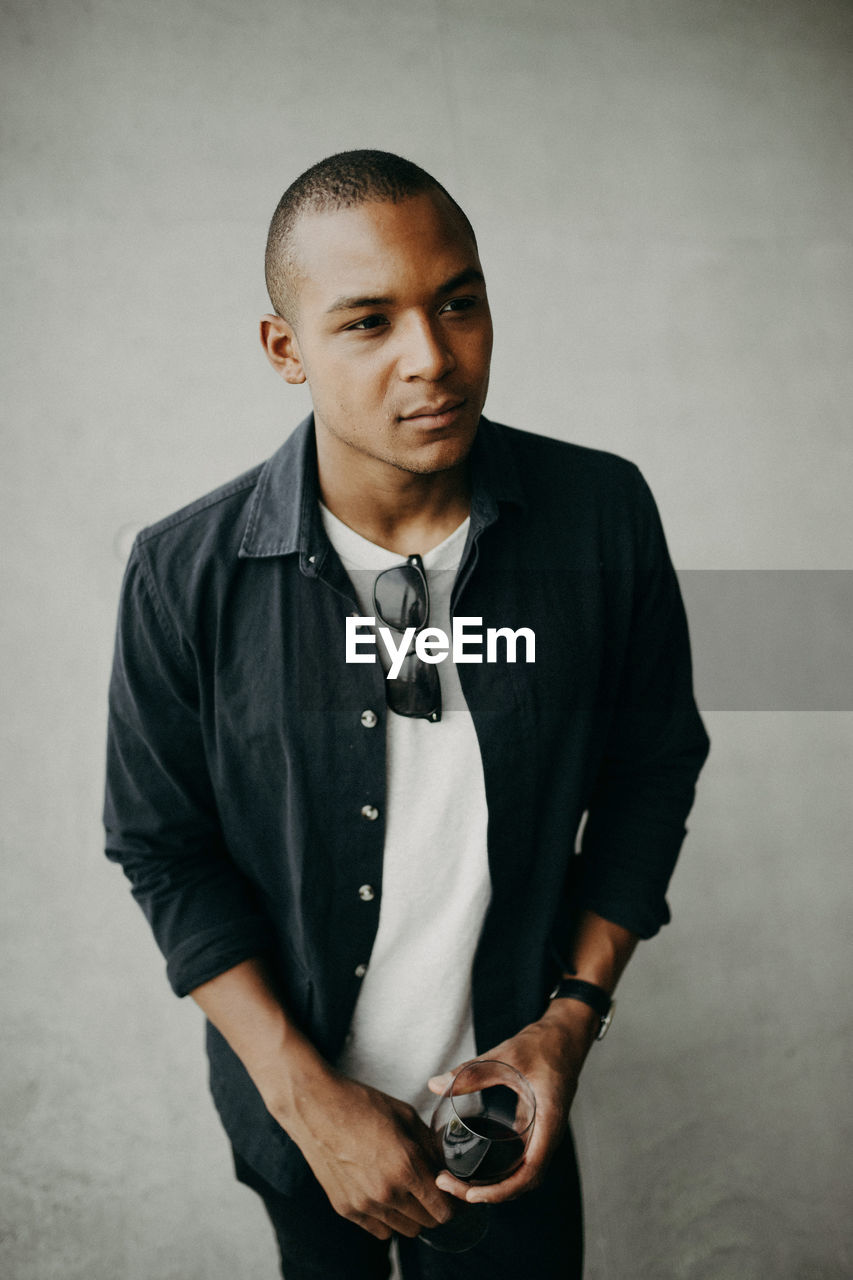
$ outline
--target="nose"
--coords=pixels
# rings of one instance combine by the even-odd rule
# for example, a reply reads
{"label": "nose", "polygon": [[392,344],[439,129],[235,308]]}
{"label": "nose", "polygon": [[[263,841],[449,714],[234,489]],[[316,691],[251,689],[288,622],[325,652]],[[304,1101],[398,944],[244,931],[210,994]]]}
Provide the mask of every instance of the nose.
{"label": "nose", "polygon": [[446,335],[439,321],[434,321],[430,316],[418,315],[410,318],[401,336],[401,351],[399,359],[399,368],[402,378],[438,381],[456,367],[456,360]]}

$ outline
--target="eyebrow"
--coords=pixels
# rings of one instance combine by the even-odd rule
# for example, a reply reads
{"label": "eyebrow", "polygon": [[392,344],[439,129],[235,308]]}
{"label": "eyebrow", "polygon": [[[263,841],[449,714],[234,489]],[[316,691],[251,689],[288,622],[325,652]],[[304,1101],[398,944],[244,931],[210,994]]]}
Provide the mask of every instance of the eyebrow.
{"label": "eyebrow", "polygon": [[[393,305],[395,300],[390,296],[348,296],[344,295],[337,298],[327,309],[327,314],[370,307],[387,306]],[[437,296],[449,294],[466,285],[475,283],[486,284],[483,274],[478,268],[470,267],[462,270],[442,283],[435,292]]]}

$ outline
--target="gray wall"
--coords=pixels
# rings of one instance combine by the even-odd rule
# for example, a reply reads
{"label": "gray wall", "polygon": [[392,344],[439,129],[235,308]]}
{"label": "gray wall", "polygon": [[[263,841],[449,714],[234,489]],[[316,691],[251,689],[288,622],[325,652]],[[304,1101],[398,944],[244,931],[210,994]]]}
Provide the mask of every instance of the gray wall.
{"label": "gray wall", "polygon": [[[307,408],[307,399],[274,379],[257,346],[256,318],[266,307],[260,266],[266,222],[284,185],[313,159],[348,146],[387,146],[430,167],[456,194],[478,227],[498,333],[489,413],[500,420],[627,454],[640,464],[660,502],[675,564],[692,571],[851,569],[852,8],[841,0],[376,0],[149,0],[6,0],[0,5],[4,134],[3,553],[3,1018],[0,1272],[17,1280],[260,1280],[276,1271],[266,1223],[249,1193],[231,1185],[224,1141],[206,1096],[198,1011],[168,994],[159,957],[119,873],[102,861],[99,819],[105,691],[119,578],[132,531],[268,455]],[[839,674],[849,657],[849,577],[836,573],[815,614],[797,596],[732,641],[736,607],[692,611],[698,681],[714,746],[671,897],[674,923],[640,952],[624,981],[613,1035],[593,1051],[576,1108],[589,1203],[589,1280],[840,1280],[853,1274],[850,1067],[851,684]],[[757,701],[725,684],[735,670],[765,667],[788,625],[802,660],[828,649],[830,696],[797,702],[781,691]]]}

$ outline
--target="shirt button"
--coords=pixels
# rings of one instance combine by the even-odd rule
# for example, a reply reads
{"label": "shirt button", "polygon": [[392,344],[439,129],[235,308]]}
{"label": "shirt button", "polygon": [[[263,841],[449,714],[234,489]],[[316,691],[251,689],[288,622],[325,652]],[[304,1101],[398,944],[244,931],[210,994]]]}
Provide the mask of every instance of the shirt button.
{"label": "shirt button", "polygon": [[371,709],[367,709],[361,713],[361,717],[360,717],[362,726],[369,728],[375,727],[378,721],[378,718],[375,712]]}
{"label": "shirt button", "polygon": [[358,892],[360,899],[364,902],[369,902],[373,900],[375,896],[375,892],[372,886],[367,884],[360,886]]}
{"label": "shirt button", "polygon": [[367,971],[367,965],[362,963],[357,965],[354,971],[356,978],[363,978]]}
{"label": "shirt button", "polygon": [[375,821],[379,815],[378,809],[374,806],[366,803],[360,810],[361,816],[370,821]]}

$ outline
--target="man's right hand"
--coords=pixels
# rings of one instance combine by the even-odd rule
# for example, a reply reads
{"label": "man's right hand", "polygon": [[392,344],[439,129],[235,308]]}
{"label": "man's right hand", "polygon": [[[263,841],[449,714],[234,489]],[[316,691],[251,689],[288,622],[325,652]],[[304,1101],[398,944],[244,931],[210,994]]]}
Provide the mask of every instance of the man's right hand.
{"label": "man's right hand", "polygon": [[453,1199],[435,1187],[435,1177],[442,1164],[432,1154],[431,1133],[412,1107],[373,1088],[349,1079],[328,1068],[312,1085],[309,1096],[302,1095],[297,1104],[297,1115],[282,1116],[283,1124],[302,1152],[336,1212],[380,1239],[388,1239],[393,1231],[412,1238],[422,1230],[449,1220],[453,1213]]}
{"label": "man's right hand", "polygon": [[332,1068],[291,1021],[274,990],[262,960],[254,958],[242,962],[193,990],[191,995],[241,1059],[271,1114],[299,1147],[336,1211],[382,1240],[395,1232],[411,1237],[452,1217],[455,1201],[434,1184],[441,1165],[429,1130],[412,1107],[375,1089],[346,1078]]}

